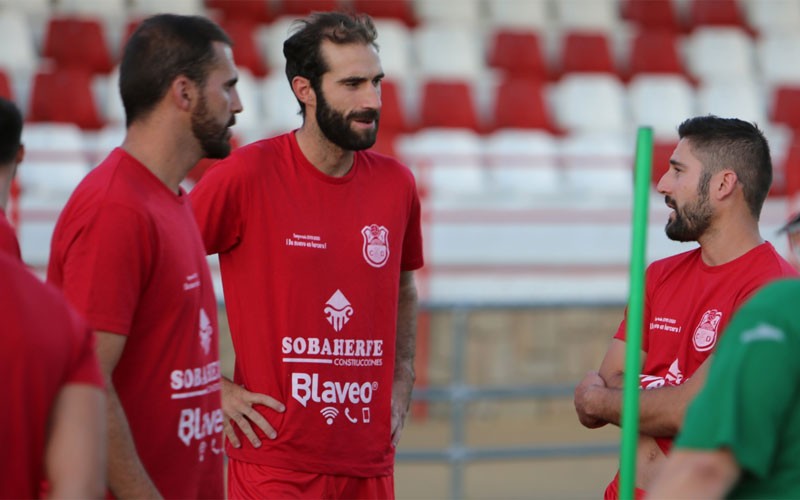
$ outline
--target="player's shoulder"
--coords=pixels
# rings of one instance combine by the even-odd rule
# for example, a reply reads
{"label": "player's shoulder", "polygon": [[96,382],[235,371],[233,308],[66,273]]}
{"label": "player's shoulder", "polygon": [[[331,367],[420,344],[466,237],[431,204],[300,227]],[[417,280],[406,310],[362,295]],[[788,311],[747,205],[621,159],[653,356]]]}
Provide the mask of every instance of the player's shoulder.
{"label": "player's shoulder", "polygon": [[395,158],[381,153],[369,150],[364,150],[357,153],[364,166],[372,170],[377,174],[381,175],[394,176],[404,179],[413,184],[415,182],[413,174],[409,168],[401,162]]}
{"label": "player's shoulder", "polygon": [[253,175],[261,175],[265,166],[274,165],[278,158],[291,156],[291,146],[289,133],[255,141],[234,149],[227,157],[216,162],[206,174],[213,178],[217,176],[232,177],[245,177]]}
{"label": "player's shoulder", "polygon": [[698,247],[692,249],[653,261],[648,267],[648,271],[654,273],[659,273],[679,267],[700,258],[700,248]]}

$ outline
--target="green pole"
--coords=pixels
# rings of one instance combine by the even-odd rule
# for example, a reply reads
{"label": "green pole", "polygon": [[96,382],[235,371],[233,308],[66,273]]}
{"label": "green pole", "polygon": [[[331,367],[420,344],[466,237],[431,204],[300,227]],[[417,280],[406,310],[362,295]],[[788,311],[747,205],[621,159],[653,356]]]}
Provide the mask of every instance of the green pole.
{"label": "green pole", "polygon": [[637,134],[636,153],[636,161],[634,175],[634,197],[630,270],[630,286],[626,327],[626,357],[623,390],[622,416],[621,420],[622,434],[620,468],[620,500],[633,500],[636,474],[636,453],[638,437],[639,411],[639,383],[641,339],[643,329],[644,297],[646,262],[646,252],[649,194],[652,163],[653,135],[650,127],[640,127]]}

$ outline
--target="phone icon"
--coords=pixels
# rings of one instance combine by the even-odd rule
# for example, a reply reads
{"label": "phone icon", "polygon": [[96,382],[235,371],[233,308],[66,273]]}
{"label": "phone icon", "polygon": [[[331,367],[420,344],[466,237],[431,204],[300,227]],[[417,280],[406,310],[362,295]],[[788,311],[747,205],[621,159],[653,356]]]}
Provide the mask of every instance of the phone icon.
{"label": "phone icon", "polygon": [[354,418],[353,418],[350,416],[349,407],[345,409],[345,415],[348,420],[352,423],[358,423],[358,419]]}

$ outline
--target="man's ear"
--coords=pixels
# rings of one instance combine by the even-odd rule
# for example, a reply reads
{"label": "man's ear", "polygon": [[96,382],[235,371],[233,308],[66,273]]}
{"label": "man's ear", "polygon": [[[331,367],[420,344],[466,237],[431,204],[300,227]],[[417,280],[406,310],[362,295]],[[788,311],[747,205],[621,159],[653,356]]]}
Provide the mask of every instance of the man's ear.
{"label": "man's ear", "polygon": [[710,190],[718,199],[723,199],[731,195],[736,188],[738,181],[738,176],[735,171],[729,169],[725,169],[712,176]]}
{"label": "man's ear", "polygon": [[173,103],[180,109],[184,111],[190,111],[197,100],[198,90],[196,84],[188,78],[182,75],[175,78],[169,88],[169,96]]}
{"label": "man's ear", "polygon": [[307,106],[316,107],[316,95],[312,87],[309,79],[299,76],[295,76],[292,80],[292,89],[297,99]]}

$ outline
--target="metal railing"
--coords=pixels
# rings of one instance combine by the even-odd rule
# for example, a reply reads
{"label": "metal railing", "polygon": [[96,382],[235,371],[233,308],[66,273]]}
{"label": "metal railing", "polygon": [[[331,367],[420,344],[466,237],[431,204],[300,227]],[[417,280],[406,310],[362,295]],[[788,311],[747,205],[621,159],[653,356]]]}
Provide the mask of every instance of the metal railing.
{"label": "metal railing", "polygon": [[574,445],[477,447],[466,445],[467,404],[476,401],[560,398],[572,396],[575,384],[535,384],[529,385],[473,386],[466,383],[467,366],[465,358],[469,317],[475,310],[502,309],[552,309],[572,307],[600,307],[619,306],[618,303],[594,303],[588,304],[562,303],[544,304],[422,304],[422,311],[453,311],[453,355],[451,384],[444,386],[415,387],[412,398],[416,402],[445,402],[451,405],[450,417],[451,433],[449,446],[443,449],[412,449],[398,450],[396,457],[397,462],[444,462],[450,465],[450,498],[464,499],[464,471],[466,463],[487,460],[546,459],[613,455],[619,451],[619,443],[583,444]]}

